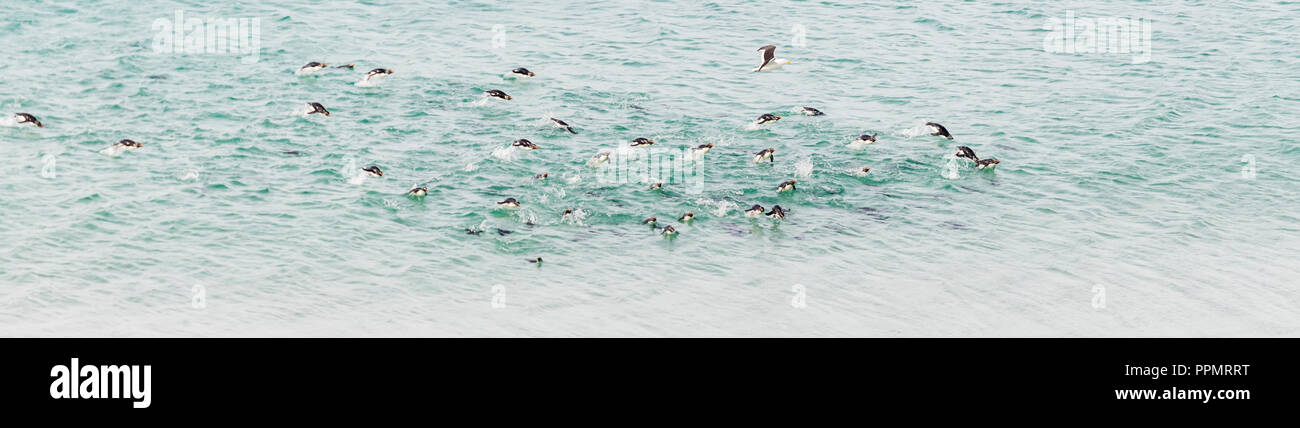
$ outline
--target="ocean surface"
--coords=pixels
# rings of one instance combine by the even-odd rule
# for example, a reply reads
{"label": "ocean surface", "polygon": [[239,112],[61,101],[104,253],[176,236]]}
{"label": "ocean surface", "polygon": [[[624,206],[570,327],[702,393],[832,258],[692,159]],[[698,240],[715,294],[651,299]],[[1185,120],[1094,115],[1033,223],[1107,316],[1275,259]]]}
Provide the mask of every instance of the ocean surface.
{"label": "ocean surface", "polygon": [[[1292,1],[1086,2],[612,1],[498,2],[120,1],[8,1],[0,23],[0,336],[1195,336],[1297,336],[1300,327],[1300,3]],[[616,164],[588,165],[592,155],[626,146],[636,136],[654,139],[658,150],[714,144],[688,183],[669,182],[656,192],[645,183],[603,179]],[[1050,21],[1077,18],[1142,18],[1151,24],[1149,62],[1128,53],[1072,53],[1049,50]],[[158,43],[177,14],[206,21],[256,18],[256,53],[188,51]],[[960,144],[1003,162],[989,172],[952,156]],[[790,65],[758,74],[758,47],[771,44]],[[787,208],[786,220],[744,217],[752,204]],[[680,232],[668,239],[640,221],[652,215]],[[296,74],[310,60],[356,68]],[[357,84],[374,67],[396,71],[375,85]],[[102,151],[125,138],[144,147],[116,155]],[[946,125],[954,141],[928,135],[928,120]],[[15,123],[15,112],[33,113],[46,127]],[[750,123],[767,112],[784,119],[756,130]],[[775,163],[754,163],[753,153],[775,147]],[[849,143],[863,133],[878,134],[878,142],[862,148]],[[332,116],[306,115],[306,102],[321,102]],[[542,147],[531,153],[509,148],[520,137]],[[384,177],[357,178],[360,167],[382,167]],[[797,191],[777,194],[776,184],[797,178]],[[577,135],[551,126],[548,116],[568,121]],[[507,91],[510,102],[483,98],[488,89]],[[431,187],[424,198],[404,196],[415,184]],[[791,112],[802,105],[827,113],[813,118]],[[516,66],[534,71],[531,79],[507,78]],[[507,196],[523,203],[517,210],[496,209]],[[689,210],[698,215],[689,225],[675,219]]]}

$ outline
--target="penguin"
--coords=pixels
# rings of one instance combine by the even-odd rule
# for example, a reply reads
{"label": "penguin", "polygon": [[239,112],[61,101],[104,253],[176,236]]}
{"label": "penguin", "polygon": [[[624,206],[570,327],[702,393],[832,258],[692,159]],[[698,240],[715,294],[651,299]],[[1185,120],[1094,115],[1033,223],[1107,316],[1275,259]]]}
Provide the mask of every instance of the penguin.
{"label": "penguin", "polygon": [[511,197],[497,203],[498,208],[517,208],[521,206],[521,203],[516,200],[515,198]]}
{"label": "penguin", "polygon": [[694,220],[695,216],[696,215],[692,212],[688,212],[677,218],[681,222],[688,223]]}
{"label": "penguin", "polygon": [[543,181],[547,179],[550,173],[545,172],[536,175],[535,174],[534,179],[539,181]]}
{"label": "penguin", "polygon": [[782,119],[782,117],[771,114],[764,114],[754,121],[754,125],[763,125],[771,123]]}
{"label": "penguin", "polygon": [[983,170],[986,169],[993,169],[996,165],[1000,163],[1000,160],[990,158],[988,159],[981,159],[976,162],[975,169]]}
{"label": "penguin", "polygon": [[328,64],[317,62],[309,62],[298,70],[298,74],[311,74],[319,71],[328,67]]}
{"label": "penguin", "polygon": [[647,139],[647,138],[641,137],[634,139],[630,145],[632,147],[640,147],[649,146],[655,144],[654,140]]}
{"label": "penguin", "polygon": [[869,167],[864,167],[860,169],[860,172],[864,174],[869,173],[869,171],[872,169]]}
{"label": "penguin", "polygon": [[567,219],[571,218],[573,214],[573,210],[571,209],[565,209],[563,213],[562,214],[562,219]]}
{"label": "penguin", "polygon": [[939,124],[932,122],[927,122],[925,125],[931,128],[933,132],[929,135],[936,136],[940,136],[947,139],[952,140],[953,138],[947,129],[943,126]]}
{"label": "penguin", "polygon": [[958,146],[955,156],[959,158],[967,158],[975,162],[979,162],[979,159],[971,148],[967,146]]}
{"label": "penguin", "polygon": [[380,168],[376,166],[369,166],[361,170],[365,172],[370,176],[375,177],[382,177],[384,174]]}
{"label": "penguin", "polygon": [[513,231],[497,228],[496,231],[499,236],[506,236],[513,233]]}
{"label": "penguin", "polygon": [[482,234],[483,232],[482,230],[466,229],[465,228],[466,234],[471,235],[477,236]]}
{"label": "penguin", "polygon": [[343,65],[336,66],[333,68],[340,69],[346,69],[350,70],[354,69],[355,65],[356,64],[345,64]]}
{"label": "penguin", "polygon": [[511,96],[500,90],[492,89],[494,90],[489,90],[484,92],[488,97],[493,98],[504,100],[512,100]]}
{"label": "penguin", "polygon": [[376,68],[368,72],[367,73],[364,80],[368,81],[375,80],[388,76],[394,73],[394,70],[380,68]]}
{"label": "penguin", "polygon": [[715,146],[712,144],[701,144],[693,149],[696,155],[702,155],[707,153]]}
{"label": "penguin", "polygon": [[749,209],[745,211],[745,216],[752,218],[760,216],[764,213],[764,209],[761,205],[755,204]]}
{"label": "penguin", "polygon": [[652,226],[653,228],[657,222],[657,217],[652,216],[643,220],[642,220],[641,224],[646,225]]}
{"label": "penguin", "polygon": [[111,146],[109,150],[117,152],[132,151],[142,147],[142,144],[129,139],[123,139]]}
{"label": "penguin", "polygon": [[559,128],[564,129],[573,134],[577,133],[569,124],[562,120],[554,118],[548,118]]}
{"label": "penguin", "polygon": [[802,114],[808,116],[821,116],[825,114],[823,112],[815,108],[804,106],[798,111]]}
{"label": "penguin", "polygon": [[754,161],[755,163],[766,161],[774,163],[774,148],[769,148],[759,152],[755,154]]}
{"label": "penguin", "polygon": [[792,179],[781,183],[778,185],[777,190],[778,193],[782,192],[791,191],[796,189],[796,180]]}
{"label": "penguin", "polygon": [[661,229],[660,234],[666,236],[672,236],[676,234],[677,232],[673,226],[669,225]]}
{"label": "penguin", "polygon": [[517,139],[512,144],[513,147],[517,147],[522,150],[535,150],[540,147],[526,139]]}
{"label": "penguin", "polygon": [[527,69],[522,67],[516,68],[511,71],[511,74],[517,77],[533,77],[536,75]]}
{"label": "penguin", "polygon": [[427,195],[428,191],[428,187],[415,187],[407,192],[406,196],[422,197]]}
{"label": "penguin", "polygon": [[322,114],[328,117],[332,115],[322,104],[315,102],[306,103],[313,109],[307,113],[308,115],[313,114]]}
{"label": "penguin", "polygon": [[15,113],[14,118],[18,119],[17,122],[19,124],[26,123],[30,123],[42,129],[44,126],[36,117],[28,113]]}
{"label": "penguin", "polygon": [[877,141],[876,136],[879,134],[870,135],[866,134],[862,134],[855,139],[853,143],[862,144],[868,144],[873,143]]}
{"label": "penguin", "polygon": [[594,166],[608,161],[612,153],[607,151],[605,152],[601,152],[594,156],[589,162]]}
{"label": "penguin", "polygon": [[785,219],[786,215],[784,210],[778,205],[774,205],[771,211],[767,212],[765,215],[771,218],[776,219]]}
{"label": "penguin", "polygon": [[663,186],[663,182],[657,182],[651,186],[649,190],[661,190]]}
{"label": "penguin", "polygon": [[541,257],[538,257],[534,258],[530,258],[526,259],[527,262],[540,265],[543,263],[543,259]]}

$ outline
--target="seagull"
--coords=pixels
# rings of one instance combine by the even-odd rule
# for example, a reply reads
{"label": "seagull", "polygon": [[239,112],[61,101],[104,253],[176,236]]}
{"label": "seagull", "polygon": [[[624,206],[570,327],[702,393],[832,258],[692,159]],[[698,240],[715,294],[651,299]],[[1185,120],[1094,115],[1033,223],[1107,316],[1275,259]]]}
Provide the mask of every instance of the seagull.
{"label": "seagull", "polygon": [[776,46],[772,45],[768,45],[760,48],[757,50],[762,52],[762,64],[752,72],[769,71],[779,69],[785,65],[790,63],[790,61],[785,59],[780,59],[774,58],[774,54]]}

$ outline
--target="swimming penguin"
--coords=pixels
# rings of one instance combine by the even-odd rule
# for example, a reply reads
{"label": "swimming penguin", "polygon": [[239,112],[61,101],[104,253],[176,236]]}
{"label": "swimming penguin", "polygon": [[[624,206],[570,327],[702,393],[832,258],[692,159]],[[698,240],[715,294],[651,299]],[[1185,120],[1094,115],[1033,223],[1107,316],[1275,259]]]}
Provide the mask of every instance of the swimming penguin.
{"label": "swimming penguin", "polygon": [[564,129],[573,134],[576,134],[576,131],[567,123],[562,120],[554,118],[549,118],[558,128]]}
{"label": "swimming penguin", "polygon": [[313,109],[307,113],[308,115],[313,114],[322,114],[328,117],[332,114],[321,104],[316,102],[311,102],[307,104]]}
{"label": "swimming penguin", "polygon": [[771,114],[762,114],[759,118],[755,120],[754,125],[763,125],[771,123],[782,119],[782,117]]}
{"label": "swimming penguin", "polygon": [[958,146],[955,156],[959,158],[967,158],[978,163],[979,159],[971,148],[967,146]]}
{"label": "swimming penguin", "polygon": [[931,128],[932,132],[930,135],[935,136],[941,136],[944,138],[951,140],[953,138],[947,129],[943,126],[939,124],[932,122],[927,122],[925,125]]}
{"label": "swimming penguin", "polygon": [[825,114],[823,112],[815,108],[805,106],[800,109],[799,113],[809,116],[821,116]]}
{"label": "swimming penguin", "polygon": [[650,190],[661,190],[663,185],[663,183],[661,182],[657,182],[650,187]]}
{"label": "swimming penguin", "polygon": [[764,162],[762,161],[774,162],[774,148],[769,148],[759,152],[755,154],[754,162]]}
{"label": "swimming penguin", "polygon": [[777,59],[774,54],[776,46],[772,45],[768,45],[759,48],[756,50],[761,51],[762,62],[759,67],[755,68],[752,72],[769,71],[779,69],[785,65],[790,63],[790,61],[785,59]]}
{"label": "swimming penguin", "polygon": [[696,155],[702,155],[707,153],[715,146],[712,144],[701,144],[693,149]]}
{"label": "swimming penguin", "polygon": [[657,222],[657,217],[650,217],[645,219],[641,222],[643,225],[647,225],[654,226]]}
{"label": "swimming penguin", "polygon": [[869,167],[862,167],[864,168],[860,169],[860,172],[864,174],[869,173],[869,171],[872,169]]}
{"label": "swimming penguin", "polygon": [[372,70],[367,73],[364,80],[366,81],[377,80],[381,78],[386,77],[394,73],[394,71],[389,69],[378,68]]}
{"label": "swimming penguin", "polygon": [[529,258],[525,260],[529,262],[529,263],[538,264],[540,265],[543,261],[541,257],[537,257],[535,258]]}
{"label": "swimming penguin", "polygon": [[518,77],[534,77],[535,75],[534,73],[525,68],[520,67],[512,70],[511,74]]}
{"label": "swimming penguin", "polygon": [[465,228],[466,234],[470,235],[474,235],[477,236],[482,234],[483,232],[482,230],[466,229]]}
{"label": "swimming penguin", "polygon": [[298,74],[309,74],[317,72],[327,67],[329,65],[324,63],[316,62],[309,62],[298,70]]}
{"label": "swimming penguin", "polygon": [[415,187],[408,191],[406,195],[409,196],[422,197],[427,195],[428,191],[428,187]]}
{"label": "swimming penguin", "polygon": [[30,123],[38,127],[43,128],[43,124],[34,116],[30,114],[26,113],[15,113],[14,118],[18,119],[17,122],[19,124],[26,123]]}
{"label": "swimming penguin", "polygon": [[340,65],[333,68],[340,69],[347,69],[351,70],[354,69],[355,64],[343,64],[345,65]]}
{"label": "swimming penguin", "polygon": [[511,96],[500,90],[491,90],[485,91],[486,95],[491,98],[495,98],[503,100],[512,100]]}
{"label": "swimming penguin", "polygon": [[535,150],[540,147],[526,139],[517,139],[512,144],[513,147],[517,147],[523,150]]}
{"label": "swimming penguin", "polygon": [[513,233],[513,231],[497,228],[496,231],[499,236],[506,236]]}
{"label": "swimming penguin", "polygon": [[370,176],[375,177],[382,177],[384,174],[380,168],[376,166],[369,166],[361,170],[364,171]]}
{"label": "swimming penguin", "polygon": [[591,157],[590,163],[594,166],[608,161],[612,153],[607,151],[605,152],[601,152],[596,155],[592,158]]}
{"label": "swimming penguin", "polygon": [[796,189],[796,180],[792,179],[781,183],[777,188],[778,193],[782,192],[791,191]]}
{"label": "swimming penguin", "polygon": [[761,205],[755,204],[749,209],[745,211],[745,216],[750,218],[757,217],[763,214],[765,210]]}
{"label": "swimming penguin", "polygon": [[638,147],[649,146],[655,144],[655,141],[646,138],[640,137],[635,139],[634,139],[630,145],[632,147]]}
{"label": "swimming penguin", "polygon": [[543,173],[535,175],[534,178],[536,180],[542,181],[547,179],[550,173],[544,172]]}
{"label": "swimming penguin", "polygon": [[994,167],[1001,162],[999,160],[990,158],[991,159],[981,159],[976,162],[975,168],[981,170],[994,168]]}
{"label": "swimming penguin", "polygon": [[695,216],[696,215],[692,212],[687,212],[678,218],[679,221],[684,222],[690,222],[694,220]]}
{"label": "swimming penguin", "polygon": [[786,215],[784,210],[778,205],[774,205],[771,211],[767,212],[765,215],[771,218],[778,219],[785,219]]}
{"label": "swimming penguin", "polygon": [[876,136],[877,134],[874,135],[862,134],[854,140],[854,143],[861,144],[868,144],[873,143],[877,141]]}
{"label": "swimming penguin", "polygon": [[511,197],[497,203],[497,206],[501,208],[517,208],[521,206],[521,203],[516,200],[516,199]]}
{"label": "swimming penguin", "polygon": [[673,226],[669,225],[661,229],[660,234],[666,236],[672,236],[676,234],[677,232]]}
{"label": "swimming penguin", "polygon": [[142,147],[142,144],[129,139],[123,139],[111,146],[110,150],[119,151],[132,151]]}
{"label": "swimming penguin", "polygon": [[562,215],[562,218],[567,219],[572,217],[573,211],[572,209],[565,209]]}

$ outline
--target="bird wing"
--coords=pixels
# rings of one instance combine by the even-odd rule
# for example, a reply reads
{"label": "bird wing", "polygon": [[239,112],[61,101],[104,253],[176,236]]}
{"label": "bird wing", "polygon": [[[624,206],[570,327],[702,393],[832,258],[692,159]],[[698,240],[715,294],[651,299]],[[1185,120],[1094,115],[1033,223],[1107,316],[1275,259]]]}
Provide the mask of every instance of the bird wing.
{"label": "bird wing", "polygon": [[774,59],[774,54],[776,47],[773,45],[768,45],[760,48],[757,50],[762,51],[762,56],[763,60],[761,65],[757,69],[761,69],[769,63]]}

